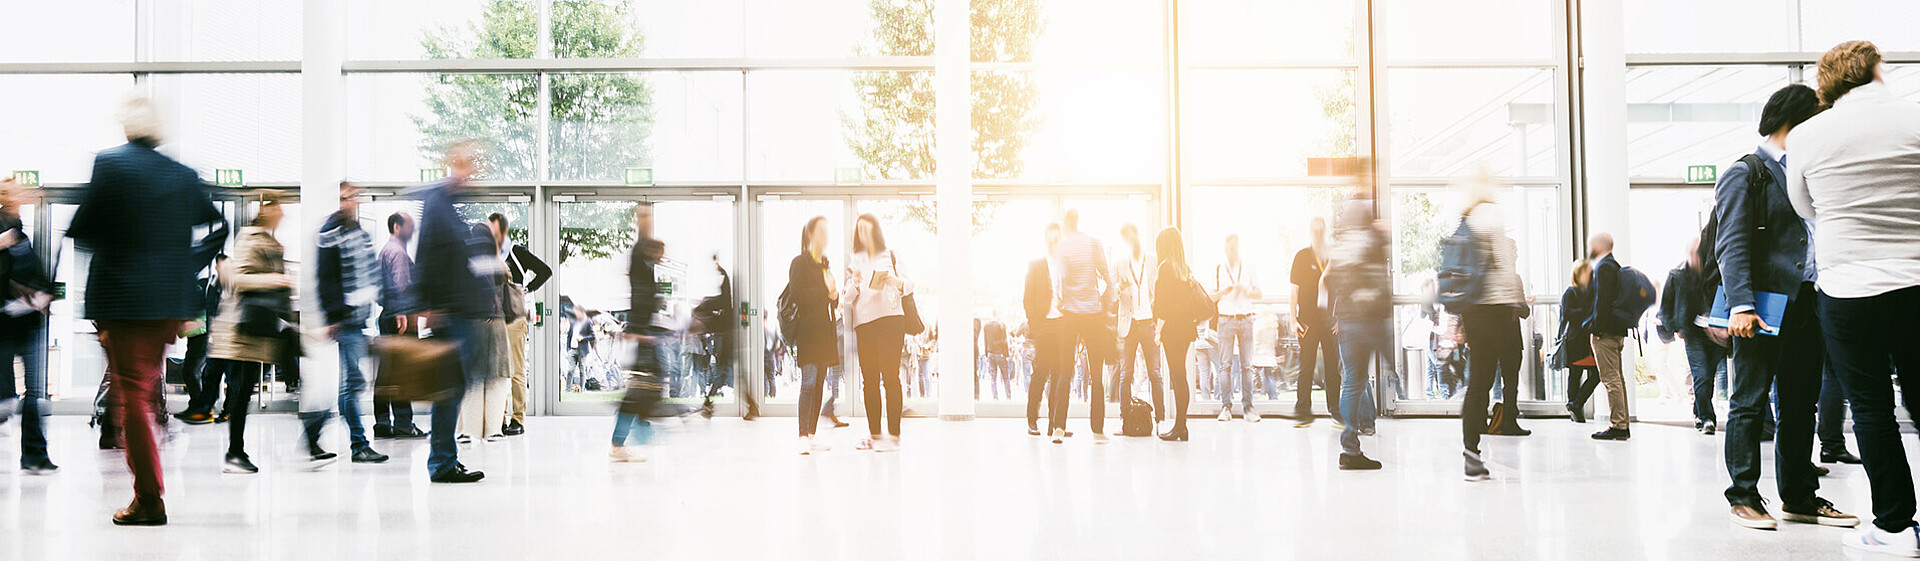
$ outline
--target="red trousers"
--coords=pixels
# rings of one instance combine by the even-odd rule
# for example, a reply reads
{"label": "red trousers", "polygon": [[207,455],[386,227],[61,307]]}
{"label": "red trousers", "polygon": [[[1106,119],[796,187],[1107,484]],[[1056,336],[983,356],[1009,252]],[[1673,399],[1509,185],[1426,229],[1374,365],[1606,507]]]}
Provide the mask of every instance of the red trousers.
{"label": "red trousers", "polygon": [[142,501],[158,500],[164,493],[158,446],[154,434],[154,408],[164,373],[165,347],[177,337],[182,320],[96,320],[100,343],[105,351],[119,425],[123,431],[127,463],[133,476],[136,499]]}

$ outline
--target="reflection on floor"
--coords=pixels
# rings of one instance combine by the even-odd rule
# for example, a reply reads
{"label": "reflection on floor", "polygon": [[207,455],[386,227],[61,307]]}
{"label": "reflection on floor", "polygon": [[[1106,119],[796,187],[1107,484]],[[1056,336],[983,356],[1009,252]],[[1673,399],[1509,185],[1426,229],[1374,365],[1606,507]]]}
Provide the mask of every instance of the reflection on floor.
{"label": "reflection on floor", "polygon": [[[395,460],[377,467],[340,463],[315,473],[297,469],[298,423],[291,415],[268,415],[248,427],[259,476],[221,475],[225,425],[186,427],[164,450],[171,526],[156,529],[112,527],[107,515],[130,497],[130,480],[119,453],[96,451],[83,417],[54,417],[50,434],[60,474],[34,478],[17,473],[17,426],[9,422],[0,435],[0,559],[1261,559],[1841,559],[1840,530],[1788,523],[1773,533],[1736,528],[1726,521],[1720,440],[1683,428],[1638,424],[1631,443],[1597,443],[1586,438],[1597,426],[1542,419],[1530,422],[1531,438],[1490,437],[1485,448],[1495,479],[1484,483],[1461,482],[1457,422],[1449,419],[1387,420],[1365,445],[1387,468],[1370,474],[1335,471],[1336,437],[1326,421],[1304,431],[1277,420],[1256,424],[1194,419],[1189,444],[1125,437],[1100,447],[1082,434],[1059,446],[1026,436],[1019,420],[906,420],[904,450],[890,455],[853,451],[865,420],[827,435],[836,449],[813,458],[796,455],[793,419],[668,421],[648,464],[607,464],[608,418],[534,418],[526,436],[462,449],[462,460],[489,475],[480,485],[434,486],[425,481],[425,441],[376,441]],[[1823,493],[1845,510],[1866,515],[1870,507],[1864,474],[1857,466],[1835,466]],[[345,452],[337,424],[328,437]]]}

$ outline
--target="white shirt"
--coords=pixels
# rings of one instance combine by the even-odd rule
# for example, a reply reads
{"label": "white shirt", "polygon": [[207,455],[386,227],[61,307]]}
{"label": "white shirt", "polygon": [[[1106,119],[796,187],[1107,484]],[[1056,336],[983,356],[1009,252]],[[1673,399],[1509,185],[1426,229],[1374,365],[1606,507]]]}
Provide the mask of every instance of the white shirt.
{"label": "white shirt", "polygon": [[1915,232],[1920,232],[1920,104],[1895,97],[1885,83],[1875,82],[1850,90],[1830,109],[1794,128],[1787,138],[1787,192],[1797,214],[1813,222],[1814,246],[1817,250],[1818,286],[1823,293],[1836,298],[1862,298],[1920,285],[1920,242],[1915,241]]}
{"label": "white shirt", "polygon": [[[849,260],[851,272],[847,277],[841,292],[843,303],[847,308],[850,325],[858,326],[883,318],[904,315],[903,296],[913,290],[896,268],[896,257],[890,249],[870,258],[866,253],[854,253]],[[878,289],[872,288],[872,280],[876,271],[887,271],[890,276]]]}
{"label": "white shirt", "polygon": [[1243,260],[1239,265],[1223,264],[1216,267],[1216,289],[1223,289],[1230,286],[1239,288],[1221,296],[1217,304],[1220,316],[1236,316],[1249,315],[1255,313],[1252,292],[1258,283],[1258,277],[1252,269],[1247,267]]}
{"label": "white shirt", "polygon": [[[1129,309],[1121,311],[1129,318],[1136,321],[1153,319],[1152,304],[1153,291],[1158,268],[1151,265],[1154,261],[1151,254],[1144,254],[1137,258],[1129,257],[1123,258],[1116,272],[1123,296],[1122,304]],[[1123,334],[1127,326],[1122,325]]]}

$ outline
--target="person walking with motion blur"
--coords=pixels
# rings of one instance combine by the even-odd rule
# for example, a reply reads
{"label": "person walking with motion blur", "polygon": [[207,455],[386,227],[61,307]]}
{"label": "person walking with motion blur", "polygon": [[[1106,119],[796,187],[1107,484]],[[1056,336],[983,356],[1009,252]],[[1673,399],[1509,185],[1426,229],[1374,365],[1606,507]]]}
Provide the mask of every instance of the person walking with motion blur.
{"label": "person walking with motion blur", "polygon": [[1369,366],[1379,364],[1383,369],[1378,376],[1383,379],[1396,376],[1393,370],[1392,301],[1389,231],[1385,223],[1374,219],[1373,200],[1358,198],[1348,202],[1337,222],[1337,236],[1328,255],[1327,286],[1320,288],[1332,292],[1342,366],[1339,410],[1343,415],[1340,443],[1342,450],[1337,466],[1342,470],[1377,470],[1382,463],[1363,455],[1359,436],[1371,436],[1375,430],[1374,398],[1369,381]]}
{"label": "person walking with motion blur", "polygon": [[[129,143],[97,154],[89,184],[66,232],[81,250],[91,253],[82,318],[94,321],[105,355],[126,445],[126,457],[134,482],[135,497],[128,507],[114,513],[113,522],[119,525],[165,525],[167,521],[158,447],[153,434],[153,409],[163,377],[166,345],[178,336],[181,323],[199,315],[203,299],[194,280],[226,242],[227,230],[220,212],[206,195],[197,173],[155,150],[163,138],[157,108],[150,99],[134,98],[123,107],[120,117]],[[196,228],[214,226],[196,240]]]}
{"label": "person walking with motion blur", "polygon": [[[45,432],[46,366],[45,362],[47,313],[52,300],[53,284],[26,232],[20,216],[21,206],[31,204],[31,190],[11,178],[0,180],[0,294],[4,294],[5,302],[0,308],[0,361],[5,367],[0,373],[0,424],[17,410],[22,428],[20,465],[22,472],[31,475],[51,474],[60,469],[49,459]],[[14,364],[16,356],[24,370],[24,388],[15,388]],[[189,370],[185,375],[192,377],[196,372]]]}
{"label": "person walking with motion blur", "polygon": [[472,239],[485,248],[482,253],[473,258],[471,266],[482,279],[482,290],[492,305],[485,314],[485,321],[480,324],[478,344],[462,351],[481,355],[484,360],[479,382],[469,388],[462,406],[458,442],[464,445],[483,438],[489,442],[503,440],[511,382],[508,366],[507,329],[503,311],[507,306],[507,270],[497,251],[499,241],[492,227],[476,223],[469,226]]}
{"label": "person walking with motion blur", "polygon": [[[277,193],[265,192],[252,222],[240,230],[232,256],[221,275],[225,279],[228,292],[222,299],[221,311],[212,321],[209,357],[221,361],[228,378],[226,404],[229,438],[223,471],[230,474],[253,474],[259,471],[245,450],[246,425],[254,390],[267,366],[275,362],[284,340],[280,333],[288,328],[294,279],[287,274],[283,247],[274,235],[285,213]],[[337,455],[326,451],[310,440],[307,451],[314,469],[335,461]]]}
{"label": "person walking with motion blur", "polygon": [[649,419],[662,394],[664,383],[658,353],[657,332],[651,329],[662,302],[654,269],[664,255],[664,243],[652,237],[654,208],[650,201],[642,201],[635,207],[636,242],[629,256],[630,311],[625,334],[634,344],[635,355],[632,366],[626,370],[626,390],[616,415],[609,456],[612,462],[644,462],[648,458],[629,443],[637,441],[642,447],[650,442],[652,429]]}
{"label": "person walking with motion blur", "polygon": [[[906,318],[903,301],[913,293],[913,285],[901,274],[897,255],[887,247],[884,235],[877,219],[872,214],[862,214],[856,220],[852,254],[841,294],[849,322],[855,326],[866,414],[871,438],[859,444],[858,448],[884,452],[898,450],[903,405],[899,367],[905,341]],[[883,384],[886,432],[882,434]],[[1004,328],[1002,340],[1004,354]]]}
{"label": "person walking with motion blur", "polygon": [[817,216],[806,222],[801,235],[801,253],[790,262],[787,285],[779,299],[778,311],[782,334],[797,348],[797,360],[801,373],[801,391],[799,407],[799,453],[803,455],[829,450],[831,446],[815,439],[821,412],[822,386],[827,369],[840,363],[834,303],[839,300],[838,285],[834,281],[826,255],[828,228],[826,218]]}
{"label": "person walking with motion blur", "polygon": [[[389,457],[374,450],[363,428],[359,405],[360,395],[368,385],[361,364],[367,359],[369,342],[365,333],[379,289],[380,266],[373,249],[371,235],[360,226],[359,213],[363,189],[342,180],[338,189],[339,210],[330,215],[318,233],[316,258],[319,301],[328,326],[328,333],[337,343],[341,376],[337,404],[341,418],[349,430],[352,463],[382,463]],[[302,414],[309,447],[318,449],[322,426],[330,412]]]}
{"label": "person walking with motion blur", "polygon": [[1189,436],[1186,421],[1186,412],[1195,387],[1187,381],[1187,354],[1195,339],[1197,326],[1213,317],[1216,312],[1211,296],[1194,279],[1186,257],[1180,231],[1169,225],[1156,235],[1155,247],[1158,261],[1152,305],[1154,316],[1159,323],[1160,342],[1174,391],[1174,405],[1171,428],[1158,436],[1163,441],[1187,441]]}
{"label": "person walking with motion blur", "polygon": [[444,159],[448,177],[415,191],[422,200],[421,216],[413,278],[417,301],[424,316],[422,327],[461,349],[459,369],[449,368],[441,385],[440,399],[434,402],[427,468],[431,481],[439,483],[469,483],[483,480],[484,472],[472,471],[459,462],[455,435],[466,390],[489,375],[490,358],[478,350],[482,343],[481,328],[498,305],[487,279],[493,270],[485,264],[493,254],[490,241],[473,237],[471,228],[458,215],[453,202],[469,188],[469,180],[480,170],[479,146],[470,140],[451,144]]}

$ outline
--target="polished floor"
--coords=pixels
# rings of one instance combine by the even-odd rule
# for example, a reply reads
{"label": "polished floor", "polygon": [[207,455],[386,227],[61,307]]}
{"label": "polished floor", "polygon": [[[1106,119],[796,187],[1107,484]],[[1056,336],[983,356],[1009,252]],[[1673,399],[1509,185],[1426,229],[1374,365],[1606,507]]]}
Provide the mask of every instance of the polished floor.
{"label": "polished floor", "polygon": [[[1304,431],[1276,418],[1257,424],[1193,420],[1191,443],[1123,438],[1099,447],[1082,434],[1059,446],[1026,435],[1020,420],[907,420],[903,451],[884,454],[852,450],[865,423],[828,434],[836,449],[810,458],[796,455],[793,419],[665,421],[648,464],[609,464],[605,458],[609,418],[536,418],[525,436],[462,448],[464,462],[489,474],[483,483],[461,486],[430,485],[423,470],[425,441],[377,442],[395,460],[383,465],[336,464],[316,472],[301,469],[294,453],[300,432],[293,416],[258,416],[249,439],[262,474],[222,475],[223,425],[184,427],[163,451],[171,525],[160,528],[114,528],[107,515],[130,497],[130,477],[118,452],[98,452],[83,417],[54,417],[50,434],[59,474],[34,478],[17,472],[17,424],[0,427],[0,560],[551,559],[1261,559],[1471,559],[1839,559],[1841,530],[1788,523],[1775,533],[1736,528],[1726,521],[1719,439],[1677,427],[1639,423],[1631,443],[1599,443],[1586,438],[1598,426],[1532,419],[1533,437],[1489,437],[1485,450],[1495,477],[1486,483],[1462,482],[1457,420],[1386,420],[1365,444],[1387,469],[1364,473],[1335,471],[1336,436],[1326,421]],[[1867,513],[1865,474],[1856,466],[1836,466],[1822,493],[1848,512]],[[344,435],[328,431],[337,448],[344,448]]]}

